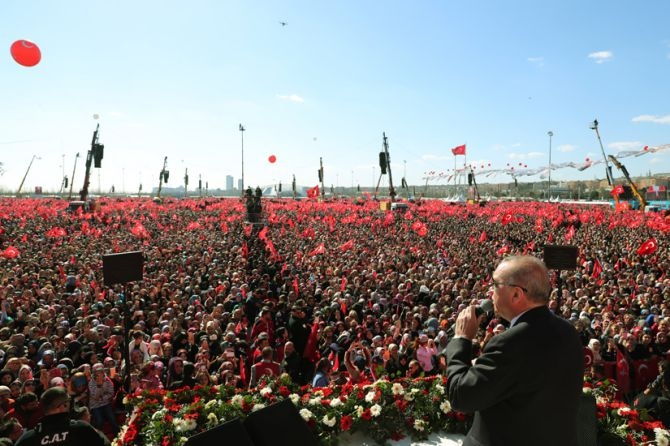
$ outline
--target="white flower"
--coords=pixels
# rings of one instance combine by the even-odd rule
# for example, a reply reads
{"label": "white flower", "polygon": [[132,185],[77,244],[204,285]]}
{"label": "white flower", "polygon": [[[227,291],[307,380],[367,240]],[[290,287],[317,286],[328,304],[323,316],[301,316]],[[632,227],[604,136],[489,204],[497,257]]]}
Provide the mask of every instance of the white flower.
{"label": "white flower", "polygon": [[667,430],[659,428],[655,428],[654,431],[656,444],[659,446],[669,446],[670,442],[670,434]]}
{"label": "white flower", "polygon": [[438,384],[435,385],[435,390],[440,394],[444,394],[445,389],[444,388],[442,385]]}
{"label": "white flower", "polygon": [[324,424],[329,427],[333,427],[334,426],[336,422],[336,418],[334,417],[330,417],[329,415],[325,415],[322,420],[323,424]]}
{"label": "white flower", "polygon": [[251,411],[254,412],[262,409],[266,407],[266,405],[262,403],[257,403],[252,407]]}
{"label": "white flower", "polygon": [[587,395],[593,394],[593,388],[587,387],[583,387],[583,393]]}
{"label": "white flower", "polygon": [[304,408],[299,411],[299,412],[304,421],[309,421],[312,417],[313,419],[313,413],[309,410],[305,408]]}
{"label": "white flower", "polygon": [[440,405],[440,410],[444,413],[446,414],[450,412],[452,409],[449,401],[445,400]]}
{"label": "white flower", "polygon": [[197,423],[195,420],[191,419],[174,418],[173,423],[176,432],[187,432],[193,430],[197,427]]}
{"label": "white flower", "polygon": [[204,409],[207,410],[211,410],[214,406],[219,405],[220,405],[221,401],[216,399],[212,399],[205,404]]}
{"label": "white flower", "polygon": [[379,416],[382,410],[382,408],[379,404],[375,404],[370,408],[370,412],[373,417],[375,417]]}
{"label": "white flower", "polygon": [[318,396],[317,397],[309,399],[308,404],[309,405],[311,405],[316,406],[321,404],[321,398],[322,397]]}
{"label": "white flower", "polygon": [[374,383],[375,387],[379,387],[379,385],[383,384],[388,383],[388,380],[384,377],[383,377],[379,379]]}
{"label": "white flower", "polygon": [[401,383],[394,383],[391,388],[393,396],[403,395],[404,393],[404,389]]}
{"label": "white flower", "polygon": [[406,393],[404,396],[404,400],[408,401],[412,401],[414,400],[414,396],[413,393]]}
{"label": "white flower", "polygon": [[411,393],[416,394],[420,392],[420,389],[416,388],[412,388],[411,391]]}
{"label": "white flower", "polygon": [[293,393],[289,395],[289,399],[291,400],[293,404],[297,406],[300,400],[300,396],[294,393]]}
{"label": "white flower", "polygon": [[219,424],[218,423],[218,419],[215,413],[211,412],[210,412],[207,417],[207,423],[213,425]]}
{"label": "white flower", "polygon": [[243,401],[243,397],[240,395],[236,395],[231,398],[231,404],[237,406],[241,406]]}
{"label": "white flower", "polygon": [[266,386],[267,387],[262,388],[259,392],[261,396],[265,396],[272,393],[272,389],[271,388]]}
{"label": "white flower", "polygon": [[368,392],[365,397],[365,401],[368,402],[372,402],[374,399],[376,395],[375,392]]}
{"label": "white flower", "polygon": [[151,416],[152,420],[155,420],[162,419],[167,410],[164,409],[162,409],[157,411]]}
{"label": "white flower", "polygon": [[330,407],[335,408],[342,405],[343,404],[341,400],[339,398],[335,398],[330,401]]}
{"label": "white flower", "polygon": [[626,416],[632,410],[628,407],[622,407],[618,409],[617,413],[621,416]]}
{"label": "white flower", "polygon": [[356,405],[355,408],[357,416],[360,418],[364,412],[364,408],[362,406]]}
{"label": "white flower", "polygon": [[423,431],[425,428],[425,423],[423,420],[419,419],[416,419],[414,423],[414,429],[418,431]]}

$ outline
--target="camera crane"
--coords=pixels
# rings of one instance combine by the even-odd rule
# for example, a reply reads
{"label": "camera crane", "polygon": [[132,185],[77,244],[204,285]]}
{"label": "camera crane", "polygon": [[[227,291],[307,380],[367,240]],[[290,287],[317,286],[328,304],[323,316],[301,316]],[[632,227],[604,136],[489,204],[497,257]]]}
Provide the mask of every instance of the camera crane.
{"label": "camera crane", "polygon": [[[639,209],[644,211],[647,205],[647,203],[645,199],[635,184],[632,180],[626,167],[619,162],[613,155],[609,155],[608,157],[611,162],[622,172],[633,194],[639,202]],[[615,195],[615,201],[618,202],[618,195]]]}
{"label": "camera crane", "polygon": [[169,171],[167,168],[167,161],[168,157],[167,156],[164,158],[164,162],[163,167],[159,174],[159,184],[156,199],[160,200],[161,191],[162,189],[162,185],[164,182],[167,183],[169,176]]}
{"label": "camera crane", "polygon": [[[70,202],[68,209],[73,211],[79,208],[91,211],[95,209],[95,204],[93,200],[89,200],[89,192],[91,168],[92,163],[95,168],[100,168],[104,153],[104,145],[99,143],[98,140],[99,124],[97,124],[92,138],[91,147],[87,153],[85,168],[85,176],[83,186],[79,193],[80,201],[76,201]],[[74,181],[74,169],[73,174],[70,180],[71,188]],[[75,157],[75,169],[76,167],[76,160],[79,155],[77,152],[77,157]],[[72,189],[70,189],[70,197],[71,195]]]}

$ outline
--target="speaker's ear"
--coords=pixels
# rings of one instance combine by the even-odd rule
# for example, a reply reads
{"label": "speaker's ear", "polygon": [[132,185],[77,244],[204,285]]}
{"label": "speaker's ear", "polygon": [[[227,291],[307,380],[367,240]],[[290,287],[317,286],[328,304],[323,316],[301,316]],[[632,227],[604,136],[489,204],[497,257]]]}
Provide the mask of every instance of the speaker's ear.
{"label": "speaker's ear", "polygon": [[213,428],[190,437],[185,444],[185,446],[207,446],[219,444],[223,444],[239,446],[255,446],[242,423],[239,419],[235,419],[227,422]]}
{"label": "speaker's ear", "polygon": [[300,415],[297,409],[289,399],[284,401],[274,404],[248,415],[244,421],[244,425],[255,446],[280,446],[289,445],[312,446],[318,446],[319,442],[315,434],[307,425]]}

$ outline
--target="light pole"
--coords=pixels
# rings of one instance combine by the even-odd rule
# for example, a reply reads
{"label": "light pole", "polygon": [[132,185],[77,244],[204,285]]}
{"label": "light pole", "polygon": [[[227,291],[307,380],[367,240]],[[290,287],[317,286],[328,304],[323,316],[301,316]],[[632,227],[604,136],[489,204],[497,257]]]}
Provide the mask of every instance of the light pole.
{"label": "light pole", "polygon": [[65,186],[65,154],[62,154],[62,174],[61,187],[59,193],[60,194],[62,194],[63,190],[63,189]]}
{"label": "light pole", "polygon": [[36,155],[33,155],[23,178],[20,184],[17,192],[17,196],[20,196],[21,191],[24,183],[31,167],[35,159],[41,160],[41,158]]}
{"label": "light pole", "polygon": [[548,201],[550,198],[551,181],[552,161],[552,142],[553,132],[548,130],[547,134],[549,137],[549,167],[548,180],[547,197]]}
{"label": "light pole", "polygon": [[244,193],[244,140],[244,133],[245,129],[244,127],[240,122],[239,126],[239,130],[241,133],[241,194],[243,197]]}
{"label": "light pole", "polygon": [[77,152],[75,157],[73,171],[72,175],[70,179],[70,188],[69,193],[68,200],[71,200],[72,198],[73,187],[74,181],[74,177],[76,169],[77,160],[80,156],[79,152]]}
{"label": "light pole", "polygon": [[604,151],[602,141],[599,133],[598,126],[598,122],[596,118],[593,122],[590,128],[595,131],[600,145],[601,151],[606,167],[606,175],[608,182],[609,186],[612,186],[613,184],[611,172],[611,167],[609,164],[608,159]]}

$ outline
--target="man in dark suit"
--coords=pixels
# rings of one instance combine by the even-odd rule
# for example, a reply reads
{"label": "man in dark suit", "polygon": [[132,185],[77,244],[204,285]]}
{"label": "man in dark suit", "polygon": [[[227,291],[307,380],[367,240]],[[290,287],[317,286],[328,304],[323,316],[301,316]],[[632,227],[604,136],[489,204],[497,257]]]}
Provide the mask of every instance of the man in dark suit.
{"label": "man in dark suit", "polygon": [[479,357],[472,363],[472,342],[478,330],[478,320],[474,306],[464,309],[457,318],[454,337],[447,348],[448,397],[453,409],[475,413],[474,422],[464,442],[463,446],[508,445],[521,446],[525,445],[564,446],[577,444],[577,410],[582,392],[583,370],[583,349],[575,329],[566,321],[555,316],[547,307],[551,290],[548,270],[542,261],[532,256],[504,258],[493,274],[493,301],[496,314],[510,322],[510,328],[490,340]]}

